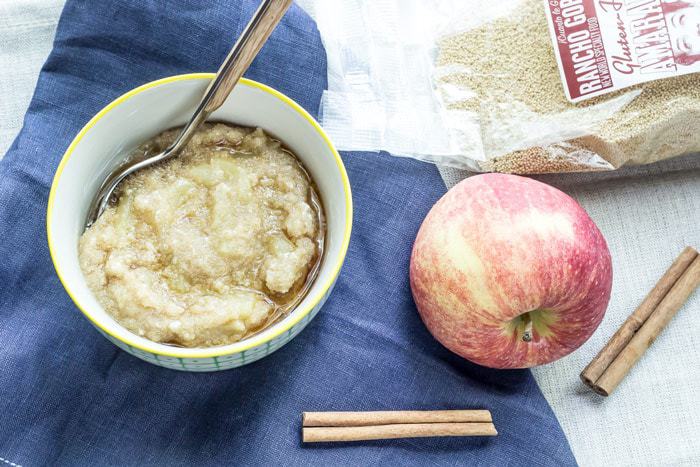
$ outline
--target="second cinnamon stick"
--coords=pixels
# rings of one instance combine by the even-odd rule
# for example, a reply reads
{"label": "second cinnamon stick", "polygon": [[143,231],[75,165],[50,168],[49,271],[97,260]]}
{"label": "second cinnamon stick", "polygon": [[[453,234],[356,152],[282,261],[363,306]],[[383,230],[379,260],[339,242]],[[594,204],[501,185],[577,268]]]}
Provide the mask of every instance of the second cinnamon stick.
{"label": "second cinnamon stick", "polygon": [[496,436],[497,432],[493,423],[426,423],[424,424],[399,424],[368,426],[331,427],[304,427],[302,434],[303,442],[341,442],[423,437],[466,436]]}
{"label": "second cinnamon stick", "polygon": [[697,251],[690,247],[686,247],[647,295],[642,302],[617,331],[610,340],[582,372],[580,376],[584,383],[593,387],[598,379],[631,340],[635,334],[645,322],[681,276],[698,255]]}
{"label": "second cinnamon stick", "polygon": [[692,293],[700,284],[700,256],[696,256],[694,260],[674,285],[655,310],[625,347],[595,383],[593,389],[600,394],[607,396],[615,389],[626,375],[686,301]]}

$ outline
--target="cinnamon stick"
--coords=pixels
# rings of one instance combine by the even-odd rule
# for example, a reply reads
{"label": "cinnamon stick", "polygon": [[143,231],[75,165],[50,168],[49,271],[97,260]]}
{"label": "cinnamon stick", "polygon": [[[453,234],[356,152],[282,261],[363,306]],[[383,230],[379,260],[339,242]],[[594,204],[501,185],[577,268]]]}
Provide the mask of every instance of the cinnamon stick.
{"label": "cinnamon stick", "polygon": [[497,432],[493,423],[479,423],[426,423],[396,424],[365,426],[333,427],[304,427],[302,435],[303,442],[339,442],[405,438],[459,436],[496,436]]}
{"label": "cinnamon stick", "polygon": [[696,257],[658,305],[654,311],[610,365],[593,385],[594,390],[600,394],[606,396],[612,393],[626,375],[665,327],[693,292],[700,284],[700,255]]}
{"label": "cinnamon stick", "polygon": [[690,247],[686,247],[669,268],[633,313],[627,319],[610,340],[582,372],[580,376],[583,382],[592,387],[595,383],[627,344],[652,313],[692,262],[698,256],[698,252]]}
{"label": "cinnamon stick", "polygon": [[307,427],[367,426],[374,425],[407,424],[438,423],[492,422],[491,412],[487,410],[437,410],[433,411],[381,411],[359,412],[303,412],[302,417],[302,426]]}

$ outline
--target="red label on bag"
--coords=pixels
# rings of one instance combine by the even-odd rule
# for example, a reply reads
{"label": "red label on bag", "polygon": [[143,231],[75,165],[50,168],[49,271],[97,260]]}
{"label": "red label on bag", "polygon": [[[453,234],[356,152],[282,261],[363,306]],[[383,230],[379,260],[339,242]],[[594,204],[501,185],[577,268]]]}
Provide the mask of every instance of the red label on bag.
{"label": "red label on bag", "polygon": [[653,80],[696,72],[700,72],[700,0],[544,0],[551,35],[566,95],[570,101],[575,102],[637,84]]}

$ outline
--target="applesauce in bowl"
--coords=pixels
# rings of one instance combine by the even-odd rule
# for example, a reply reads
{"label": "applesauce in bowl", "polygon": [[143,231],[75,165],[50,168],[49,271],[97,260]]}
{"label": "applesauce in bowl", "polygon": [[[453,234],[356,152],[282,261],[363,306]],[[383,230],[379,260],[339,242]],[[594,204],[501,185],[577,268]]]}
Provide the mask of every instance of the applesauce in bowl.
{"label": "applesauce in bowl", "polygon": [[[309,175],[294,155],[262,130],[221,123],[208,123],[201,126],[177,158],[133,174],[120,185],[117,199],[81,237],[79,245],[80,265],[90,288],[104,308],[127,329],[152,341],[185,347],[206,347],[234,343],[266,327],[288,313],[303,297],[315,277],[323,250],[325,224],[321,202]],[[164,150],[176,137],[180,130],[168,130],[140,146],[132,157],[146,157]]]}

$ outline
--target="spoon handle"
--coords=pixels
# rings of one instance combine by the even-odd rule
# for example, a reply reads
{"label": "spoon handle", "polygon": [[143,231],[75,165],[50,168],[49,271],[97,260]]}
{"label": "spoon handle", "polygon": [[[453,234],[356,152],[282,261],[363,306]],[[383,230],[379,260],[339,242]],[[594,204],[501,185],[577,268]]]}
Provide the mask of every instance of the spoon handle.
{"label": "spoon handle", "polygon": [[165,159],[176,156],[187,144],[199,125],[205,121],[213,111],[221,106],[260,50],[291,4],[293,0],[263,0],[230,52],[220,67],[216,75],[207,88],[195,111],[189,121],[183,128],[178,136],[168,149],[161,155],[160,159]]}
{"label": "spoon handle", "polygon": [[204,111],[209,114],[221,106],[243,74],[256,56],[291,4],[293,0],[263,0],[259,7],[218,71],[216,76],[205,93],[205,100]]}
{"label": "spoon handle", "polygon": [[221,106],[260,50],[291,4],[293,0],[263,0],[253,16],[205,92],[192,116],[171,145],[163,152],[133,164],[127,164],[111,173],[103,182],[89,209],[86,221],[86,228],[91,226],[104,211],[117,185],[125,178],[136,171],[162,161],[175,157],[187,144],[199,125],[206,120],[211,113]]}

